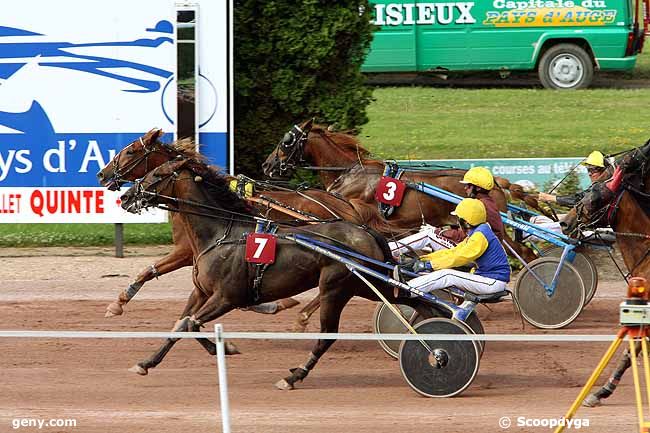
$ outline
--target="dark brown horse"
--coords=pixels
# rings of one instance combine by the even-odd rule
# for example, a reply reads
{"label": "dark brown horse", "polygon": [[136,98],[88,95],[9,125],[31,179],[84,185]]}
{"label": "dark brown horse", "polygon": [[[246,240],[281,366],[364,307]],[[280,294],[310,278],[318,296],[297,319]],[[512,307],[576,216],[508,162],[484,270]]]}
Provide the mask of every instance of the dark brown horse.
{"label": "dark brown horse", "polygon": [[[574,235],[581,229],[590,229],[611,225],[616,234],[616,242],[628,271],[628,277],[643,277],[650,281],[650,195],[650,169],[647,158],[650,154],[650,143],[627,154],[619,164],[625,174],[619,186],[612,192],[603,181],[596,183],[580,202],[565,218],[562,223],[566,234]],[[610,396],[616,388],[625,371],[631,364],[630,352],[626,350],[614,371],[604,386],[586,398],[582,405],[592,407],[600,405],[604,399]],[[637,353],[640,349],[640,342],[636,347]]]}
{"label": "dark brown horse", "polygon": [[[252,283],[255,277],[254,266],[246,262],[243,234],[255,231],[249,204],[230,191],[227,178],[205,167],[198,154],[195,159],[176,159],[162,165],[148,174],[123,196],[123,207],[136,212],[140,207],[164,204],[177,209],[189,240],[195,260],[193,278],[195,287],[174,331],[194,331],[234,309],[251,306],[253,296]],[[265,272],[258,292],[260,301],[265,302],[295,295],[318,285],[322,304],[321,312],[321,332],[338,332],[341,310],[354,295],[373,300],[378,300],[375,294],[348,271],[345,265],[296,244],[290,237],[296,233],[309,235],[327,243],[334,242],[377,260],[390,260],[391,254],[383,238],[374,236],[359,226],[346,222],[335,222],[291,228],[281,227],[277,233],[277,246],[274,263]],[[295,383],[304,379],[335,340],[318,340],[305,364],[291,370],[291,374],[276,384],[279,389],[292,389]],[[132,370],[143,375],[161,362],[176,340],[168,339],[158,351],[149,358],[137,364]],[[194,203],[212,207],[212,217],[205,216],[206,207],[199,208],[205,215],[198,215]],[[384,296],[392,296],[392,288],[378,281],[377,286]],[[201,343],[214,355],[214,345],[205,341]],[[408,300],[416,310],[423,305],[413,300]],[[214,247],[214,239],[222,239],[218,246]]]}
{"label": "dark brown horse", "polygon": [[[454,223],[450,213],[455,207],[452,203],[408,189],[401,204],[387,220],[380,214],[375,197],[375,188],[384,172],[385,166],[384,162],[369,158],[369,152],[361,146],[357,138],[349,134],[329,131],[325,128],[308,121],[290,131],[267,158],[263,165],[264,173],[271,178],[290,174],[297,167],[307,165],[317,167],[321,181],[327,190],[341,195],[348,199],[368,226],[390,237],[407,229],[417,229],[425,222],[437,226]],[[461,196],[465,195],[463,185],[459,182],[467,171],[457,169],[435,170],[421,170],[413,169],[405,171],[400,180],[407,182],[424,182],[441,188]],[[506,237],[506,242],[528,261],[532,260],[536,257],[532,250]],[[490,193],[500,210],[505,212],[507,208],[507,200],[503,190],[497,186]]]}
{"label": "dark brown horse", "polygon": [[[149,171],[175,158],[195,153],[196,145],[190,140],[180,140],[172,144],[165,144],[159,141],[164,132],[159,129],[153,129],[121,150],[97,175],[102,185],[114,190],[126,182],[131,182],[142,177]],[[346,200],[321,190],[309,189],[298,192],[292,191],[264,191],[250,199],[263,214],[269,218],[281,220],[290,218],[313,219],[305,215],[321,219],[339,219],[360,223],[361,219],[355,210]],[[171,219],[172,224],[173,248],[171,252],[139,273],[134,281],[107,308],[106,317],[122,315],[124,306],[129,302],[147,281],[193,263],[193,257],[189,239],[177,214],[172,214]],[[281,300],[275,312],[296,304],[291,300]],[[314,308],[311,302],[307,307],[310,311]],[[266,311],[275,311],[272,307]]]}

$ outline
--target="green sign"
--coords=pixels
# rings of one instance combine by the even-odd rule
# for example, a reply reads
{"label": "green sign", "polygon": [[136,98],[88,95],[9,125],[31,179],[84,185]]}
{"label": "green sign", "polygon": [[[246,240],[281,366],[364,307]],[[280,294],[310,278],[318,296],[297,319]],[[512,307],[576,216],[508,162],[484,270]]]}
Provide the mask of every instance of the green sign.
{"label": "green sign", "polygon": [[571,169],[575,168],[582,188],[587,188],[590,184],[586,169],[579,164],[584,158],[524,158],[520,159],[472,159],[436,160],[423,160],[399,161],[400,166],[423,167],[434,169],[454,168],[467,169],[477,166],[481,166],[490,169],[494,176],[506,178],[512,183],[516,183],[531,191],[545,191],[545,187],[558,182],[566,176]]}

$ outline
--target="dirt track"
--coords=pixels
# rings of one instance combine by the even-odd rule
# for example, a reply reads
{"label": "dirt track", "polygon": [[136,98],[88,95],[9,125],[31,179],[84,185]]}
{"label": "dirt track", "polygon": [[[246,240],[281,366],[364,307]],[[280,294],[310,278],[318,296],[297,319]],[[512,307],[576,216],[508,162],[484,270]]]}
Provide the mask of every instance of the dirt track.
{"label": "dirt track", "polygon": [[[228,359],[228,374],[233,432],[445,432],[552,431],[544,427],[515,427],[517,417],[557,418],[563,415],[607,347],[607,343],[488,343],[476,381],[462,396],[450,399],[425,399],[414,393],[403,380],[397,362],[389,358],[374,342],[338,341],[309,377],[292,392],[277,391],[272,384],[287,374],[287,369],[306,362],[311,341],[237,341],[243,354]],[[127,371],[129,367],[150,354],[161,342],[154,340],[0,339],[0,433],[13,431],[82,432],[123,432],[198,433],[220,431],[219,403],[215,362],[195,341],[181,340],[159,367],[143,378]],[[1,250],[0,329],[155,331],[171,329],[191,288],[189,267],[146,284],[123,317],[104,319],[104,308],[141,268],[157,259],[167,248],[126,250],[127,259],[114,259],[110,249]],[[602,408],[578,410],[577,418],[588,418],[590,425],[579,430],[589,432],[636,432],[634,397],[631,377],[625,376],[618,391]],[[620,282],[607,281],[600,284],[595,300],[569,328],[553,332],[611,334],[617,329],[618,305],[625,288]],[[274,316],[237,311],[221,320],[228,331],[289,331],[296,312],[290,311]],[[478,310],[488,333],[516,333],[522,330],[509,302]],[[370,332],[374,303],[354,299],[344,312],[341,332]],[[20,418],[71,418],[77,421],[77,428],[12,428],[12,420]],[[497,423],[502,416],[511,417],[514,426],[504,431]],[[527,326],[526,333],[542,332]],[[616,278],[608,268],[604,276]],[[308,330],[317,330],[316,319]]]}

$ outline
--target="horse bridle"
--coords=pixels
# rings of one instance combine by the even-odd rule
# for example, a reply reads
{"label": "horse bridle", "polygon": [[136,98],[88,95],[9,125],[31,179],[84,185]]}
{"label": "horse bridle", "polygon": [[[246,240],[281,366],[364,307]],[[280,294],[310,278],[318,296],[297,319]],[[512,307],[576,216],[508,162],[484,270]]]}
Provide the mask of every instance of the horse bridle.
{"label": "horse bridle", "polygon": [[[279,166],[280,175],[283,175],[287,172],[301,166],[298,164],[305,162],[304,157],[304,146],[308,138],[309,130],[302,130],[298,125],[294,125],[290,131],[285,134],[276,148],[274,164]],[[279,153],[280,148],[286,156],[285,156],[284,160],[280,160]]]}
{"label": "horse bridle", "polygon": [[[141,136],[139,142],[144,150],[143,154],[129,162],[125,167],[121,167],[119,161],[122,158],[118,157],[113,160],[113,176],[107,180],[114,182],[119,185],[128,182],[124,177],[130,173],[143,161],[145,161],[145,173],[149,173],[148,164],[148,159],[151,154],[158,153],[162,153],[162,149],[169,153],[175,150],[162,143],[157,142],[148,147],[147,146]],[[157,147],[158,143],[162,148]],[[129,150],[125,149],[128,155]],[[176,152],[179,156],[180,153]]]}

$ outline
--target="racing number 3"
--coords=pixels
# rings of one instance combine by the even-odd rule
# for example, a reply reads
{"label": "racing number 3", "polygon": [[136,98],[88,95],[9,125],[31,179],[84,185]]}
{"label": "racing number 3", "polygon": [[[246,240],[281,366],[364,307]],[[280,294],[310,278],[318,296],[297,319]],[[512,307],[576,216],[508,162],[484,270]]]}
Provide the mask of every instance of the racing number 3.
{"label": "racing number 3", "polygon": [[400,206],[401,204],[406,187],[404,183],[397,179],[387,176],[382,177],[377,185],[375,192],[375,198],[378,202],[393,206]]}
{"label": "racing number 3", "polygon": [[272,264],[275,260],[276,246],[276,238],[273,234],[256,233],[252,233],[247,236],[246,243],[246,261],[252,263]]}

